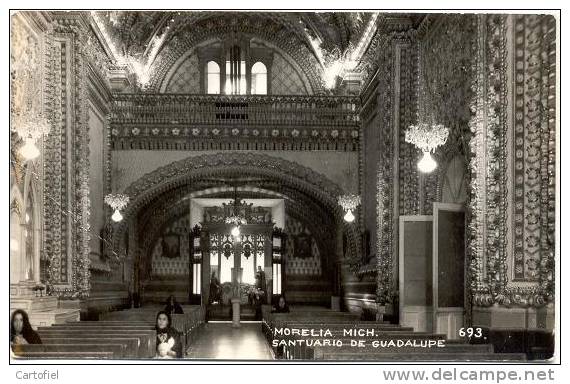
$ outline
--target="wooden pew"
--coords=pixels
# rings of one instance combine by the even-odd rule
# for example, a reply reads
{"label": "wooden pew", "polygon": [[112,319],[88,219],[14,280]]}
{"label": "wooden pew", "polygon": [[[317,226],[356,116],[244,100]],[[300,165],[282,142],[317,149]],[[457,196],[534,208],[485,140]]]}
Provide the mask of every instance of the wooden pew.
{"label": "wooden pew", "polygon": [[15,358],[22,359],[46,360],[53,359],[64,359],[69,360],[82,359],[80,360],[89,359],[113,359],[113,352],[24,352]]}
{"label": "wooden pew", "polygon": [[41,338],[48,337],[71,338],[84,337],[112,339],[117,338],[138,338],[142,349],[145,350],[144,357],[149,358],[153,358],[156,353],[156,331],[152,330],[117,330],[111,329],[85,330],[77,328],[69,329],[51,329],[40,329],[38,332]]}
{"label": "wooden pew", "polygon": [[73,354],[79,352],[89,353],[94,352],[108,352],[112,353],[112,359],[122,359],[126,357],[126,344],[47,344],[24,344],[22,345],[15,345],[11,347],[16,356],[22,356],[26,354],[39,352],[54,353],[52,352],[61,353],[66,353]]}
{"label": "wooden pew", "polygon": [[44,336],[41,341],[45,344],[99,344],[104,345],[120,343],[126,346],[125,358],[148,358],[146,349],[139,346],[140,340],[137,338],[115,338],[107,339],[99,337],[75,337],[71,338],[67,337],[50,337]]}

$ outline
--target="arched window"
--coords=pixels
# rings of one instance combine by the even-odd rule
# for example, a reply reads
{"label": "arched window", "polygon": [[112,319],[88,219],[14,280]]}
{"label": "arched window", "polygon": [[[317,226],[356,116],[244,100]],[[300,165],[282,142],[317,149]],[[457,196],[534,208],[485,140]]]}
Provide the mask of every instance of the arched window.
{"label": "arched window", "polygon": [[251,75],[251,94],[263,95],[267,95],[267,69],[265,65],[261,62],[257,62],[252,66]]}
{"label": "arched window", "polygon": [[209,61],[207,64],[207,74],[206,85],[208,94],[220,94],[220,68],[218,64],[214,61]]}

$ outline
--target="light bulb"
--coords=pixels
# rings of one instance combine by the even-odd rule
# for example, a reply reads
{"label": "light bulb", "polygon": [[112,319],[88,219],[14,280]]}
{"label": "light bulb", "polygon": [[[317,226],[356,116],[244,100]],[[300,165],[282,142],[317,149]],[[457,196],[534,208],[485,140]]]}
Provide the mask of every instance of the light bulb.
{"label": "light bulb", "polygon": [[344,220],[350,223],[354,221],[355,217],[352,212],[352,210],[348,210],[344,217]]}
{"label": "light bulb", "polygon": [[123,217],[118,209],[116,209],[111,217],[113,221],[118,222],[122,220],[123,218]]}
{"label": "light bulb", "polygon": [[238,226],[235,226],[231,231],[232,236],[237,237],[240,235],[240,230]]}
{"label": "light bulb", "polygon": [[40,153],[34,142],[34,139],[30,138],[26,138],[25,140],[25,144],[20,148],[20,154],[27,160],[31,160],[39,156],[41,154]]}
{"label": "light bulb", "polygon": [[431,156],[429,151],[425,151],[424,150],[422,159],[419,161],[417,165],[419,170],[424,173],[429,173],[436,169],[437,167],[437,163]]}

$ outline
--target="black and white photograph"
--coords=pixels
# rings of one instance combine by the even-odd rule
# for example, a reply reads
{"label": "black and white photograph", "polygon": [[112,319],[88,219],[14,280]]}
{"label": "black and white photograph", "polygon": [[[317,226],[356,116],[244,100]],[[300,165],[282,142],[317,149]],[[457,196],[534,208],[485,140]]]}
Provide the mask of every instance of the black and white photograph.
{"label": "black and white photograph", "polygon": [[560,10],[407,10],[355,9],[262,10],[12,9],[9,14],[9,231],[9,364],[80,363],[147,363],[153,365],[200,362],[293,364],[418,363],[540,364],[559,362],[560,258]]}

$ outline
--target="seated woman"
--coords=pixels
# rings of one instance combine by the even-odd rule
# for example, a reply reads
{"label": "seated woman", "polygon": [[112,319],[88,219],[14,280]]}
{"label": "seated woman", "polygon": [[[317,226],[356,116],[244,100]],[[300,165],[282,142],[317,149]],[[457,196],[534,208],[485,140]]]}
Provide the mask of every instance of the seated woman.
{"label": "seated woman", "polygon": [[156,354],[155,358],[164,359],[182,358],[183,356],[181,340],[178,331],[172,327],[172,322],[170,314],[164,311],[160,311],[157,315],[156,320],[156,330],[157,334],[156,347]]}
{"label": "seated woman", "polygon": [[286,302],[284,295],[280,295],[276,305],[273,307],[272,312],[273,313],[290,313],[288,305]]}
{"label": "seated woman", "polygon": [[25,344],[42,344],[40,337],[37,332],[32,329],[29,319],[28,314],[23,310],[19,309],[14,311],[11,317],[11,322],[10,341],[12,345]]}
{"label": "seated woman", "polygon": [[170,295],[167,301],[165,309],[164,309],[167,313],[172,314],[182,314],[184,313],[182,308],[180,304],[178,303],[173,295]]}

